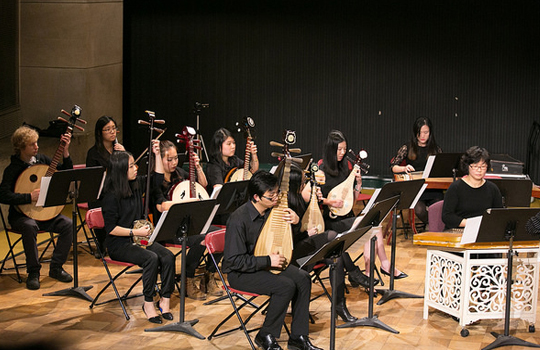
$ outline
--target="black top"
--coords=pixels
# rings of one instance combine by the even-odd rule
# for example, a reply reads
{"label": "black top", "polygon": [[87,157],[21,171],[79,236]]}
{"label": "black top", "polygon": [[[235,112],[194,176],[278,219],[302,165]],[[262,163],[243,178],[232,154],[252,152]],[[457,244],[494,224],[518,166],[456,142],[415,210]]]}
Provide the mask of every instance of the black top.
{"label": "black top", "polygon": [[[409,159],[408,148],[408,143],[401,146],[396,155],[391,161],[390,167],[396,166],[412,165],[415,169],[415,171],[423,171],[427,163],[428,156],[429,156],[427,147],[418,146],[418,150],[416,159],[414,160]],[[442,149],[439,147],[437,147],[437,153],[442,153]]]}
{"label": "black top", "polygon": [[[133,195],[127,198],[118,198],[113,192],[108,192],[103,195],[102,204],[102,212],[105,226],[104,228],[107,233],[106,246],[110,249],[114,249],[113,247],[120,247],[126,244],[131,244],[131,240],[129,236],[122,236],[110,235],[110,232],[117,226],[128,228],[133,227],[134,221],[144,218],[144,207],[142,198],[146,187],[146,176],[139,176],[133,181],[132,186],[135,182],[138,184],[132,187]],[[155,178],[159,180],[156,176]]]}
{"label": "black top", "polygon": [[482,215],[485,210],[491,208],[502,208],[502,196],[497,186],[488,180],[480,187],[474,189],[461,179],[450,185],[445,195],[443,208],[442,219],[447,229],[459,227],[460,222],[465,219]]}
{"label": "black top", "polygon": [[181,167],[176,167],[175,171],[171,175],[171,181],[166,181],[163,174],[156,173],[152,174],[152,183],[156,185],[152,188],[151,195],[151,205],[153,216],[154,223],[158,224],[157,223],[161,215],[159,211],[156,206],[157,205],[169,200],[169,193],[173,186],[185,180],[189,180],[189,173]]}
{"label": "black top", "polygon": [[224,180],[227,175],[234,167],[239,169],[244,167],[244,161],[235,155],[228,159],[230,164],[228,165],[222,162],[220,164],[212,160],[207,164],[206,171],[206,176],[208,183],[207,188],[209,192],[212,192],[214,185],[224,185]]}
{"label": "black top", "polygon": [[[12,154],[10,164],[5,168],[0,186],[0,202],[6,204],[10,204],[9,215],[9,219],[10,221],[16,218],[25,215],[17,211],[14,205],[28,204],[32,202],[30,193],[15,193],[14,191],[17,180],[22,173],[33,164],[26,163],[17,156]],[[45,155],[41,154],[37,154],[35,158],[35,164],[40,164],[51,165],[51,159]],[[69,157],[63,159],[63,163],[57,166],[57,170],[73,169],[73,164],[71,158]]]}
{"label": "black top", "polygon": [[226,226],[224,253],[222,265],[224,273],[236,272],[245,273],[250,273],[265,269],[271,266],[271,261],[269,256],[254,256],[254,251],[257,240],[264,224],[270,213],[270,208],[261,216],[251,201],[248,201],[231,214]]}

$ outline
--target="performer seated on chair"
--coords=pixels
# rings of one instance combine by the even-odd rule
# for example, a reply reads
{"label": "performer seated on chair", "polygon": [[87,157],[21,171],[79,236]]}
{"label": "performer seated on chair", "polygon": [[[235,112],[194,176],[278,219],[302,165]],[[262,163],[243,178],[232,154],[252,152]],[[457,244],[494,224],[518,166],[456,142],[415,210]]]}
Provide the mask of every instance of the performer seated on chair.
{"label": "performer seated on chair", "polygon": [[[154,183],[157,181],[158,186],[152,190],[152,206],[154,223],[157,224],[162,212],[168,210],[174,202],[169,200],[169,194],[174,185],[189,179],[189,173],[178,165],[178,155],[176,146],[170,141],[165,140],[160,142],[160,155],[163,165],[163,174],[154,172],[153,176],[158,177],[151,182]],[[187,251],[186,262],[186,295],[192,299],[201,300],[206,300],[206,293],[215,296],[221,296],[223,291],[217,284],[214,277],[215,269],[214,264],[210,262],[206,264],[206,271],[200,284],[200,289],[197,285],[195,275],[196,269],[205,251],[204,240],[205,235],[192,235],[187,238],[186,244],[191,248]],[[195,152],[191,156],[195,158],[196,174],[196,181],[203,186],[207,185],[206,177],[199,163],[199,159]]]}
{"label": "performer seated on chair", "polygon": [[485,180],[486,171],[490,168],[490,156],[487,150],[477,146],[473,146],[468,149],[461,159],[461,169],[466,175],[451,184],[446,192],[443,206],[442,219],[445,224],[446,229],[464,228],[468,218],[482,215],[485,210],[491,208],[502,208],[502,196],[499,189],[494,183]]}
{"label": "performer seated on chair", "polygon": [[[219,128],[214,134],[210,143],[210,150],[209,163],[207,164],[206,173],[208,181],[208,191],[211,193],[215,187],[223,186],[225,179],[231,170],[236,169],[242,169],[244,166],[244,161],[235,155],[236,143],[230,131],[225,128]],[[250,150],[251,154],[250,165],[250,172],[255,173],[259,168],[259,163],[257,153],[257,147],[252,140]],[[228,215],[220,215],[215,217],[213,223],[222,225],[226,223]]]}
{"label": "performer seated on chair", "polygon": [[[289,264],[285,270],[278,275],[267,270],[271,267],[281,267],[287,264],[283,255],[277,254],[272,254],[268,256],[254,256],[254,249],[262,228],[271,210],[277,203],[278,194],[277,177],[265,171],[257,171],[249,181],[248,190],[250,200],[232,213],[228,221],[226,230],[223,263],[223,272],[228,274],[228,281],[232,287],[249,292],[271,296],[264,323],[255,338],[256,344],[264,349],[281,349],[276,340],[280,337],[282,325],[290,302],[292,302],[292,325],[291,334],[288,343],[288,349],[320,349],[312,345],[308,337],[309,329],[309,308],[311,288],[310,276],[307,272]],[[284,220],[291,224],[299,223],[299,218],[290,208],[284,215]]]}
{"label": "performer seated on chair", "polygon": [[[302,223],[300,222],[293,226],[293,232],[294,248],[292,260],[293,264],[297,265],[297,259],[313,254],[319,249],[327,243],[335,239],[338,232],[331,230],[327,230],[319,233],[316,227],[309,227],[306,231],[301,232]],[[305,186],[305,177],[303,172],[297,164],[292,163],[290,168],[288,201],[289,207],[302,218],[307,209],[306,202],[310,200],[303,197],[302,192]],[[337,286],[332,287],[337,296],[336,313],[346,322],[351,322],[358,319],[351,315],[346,306],[345,291],[345,273],[343,257],[339,257],[337,261],[336,267],[334,271],[337,275]],[[350,259],[349,253],[345,253],[348,259]],[[330,282],[332,283],[333,279],[331,275]]]}
{"label": "performer seated on chair", "polygon": [[[95,134],[95,144],[88,150],[86,158],[86,166],[89,167],[101,166],[107,168],[110,156],[115,151],[125,151],[125,147],[117,141],[117,125],[115,120],[109,116],[101,116],[96,122],[94,134]],[[105,254],[104,243],[106,237],[106,233],[104,229],[94,229],[94,232],[98,241],[99,247],[102,253]],[[90,209],[101,207],[101,201],[99,200],[93,202],[89,202],[88,205]],[[100,258],[99,252],[96,251],[96,258]]]}
{"label": "performer seated on chair", "polygon": [[[362,180],[360,170],[352,167],[345,156],[348,149],[348,142],[344,134],[340,131],[336,130],[332,130],[329,134],[324,146],[323,161],[320,165],[320,171],[324,179],[324,183],[321,187],[323,198],[325,225],[327,229],[332,229],[339,233],[349,230],[355,219],[354,215],[352,211],[346,216],[339,216],[334,219],[329,216],[330,212],[327,206],[340,207],[344,206],[342,199],[331,199],[327,198],[330,191],[335,187],[342,183],[349,175],[351,171],[355,171],[356,182],[354,189],[356,193],[360,193],[362,184]],[[349,281],[354,288],[360,285],[367,288],[369,284],[368,276],[364,275],[354,264],[347,254],[343,254],[344,265],[349,275]],[[382,236],[382,230],[377,230],[377,238],[376,253],[381,262],[381,272],[389,275],[390,262],[386,255],[384,247],[384,240]],[[368,240],[364,247],[365,271],[369,273],[370,259],[370,248]],[[408,276],[395,268],[395,278],[403,278]],[[310,186],[306,186],[305,191],[311,191]],[[376,284],[379,280],[375,280]]]}
{"label": "performer seated on chair", "polygon": [[[33,128],[23,126],[14,131],[11,139],[15,152],[11,157],[11,161],[4,171],[2,181],[0,185],[0,199],[2,203],[10,205],[8,220],[12,228],[21,233],[27,268],[27,275],[26,285],[28,289],[35,290],[41,288],[39,279],[41,266],[39,261],[37,243],[37,234],[39,230],[55,232],[59,234],[50,265],[49,276],[66,283],[72,281],[72,276],[64,270],[62,266],[66,262],[72,243],[72,220],[61,214],[47,221],[37,221],[28,217],[19,211],[15,206],[36,202],[39,196],[40,190],[36,189],[30,193],[14,193],[15,187],[18,178],[26,169],[35,164],[51,165],[51,158],[38,153],[38,143],[39,135]],[[69,152],[69,146],[72,135],[68,133],[61,136],[61,142],[65,143],[62,164],[56,168],[60,169],[72,169],[73,165]]]}
{"label": "performer seated on chair", "polygon": [[[151,226],[147,225],[136,229],[132,228],[135,221],[144,218],[143,194],[146,186],[145,176],[137,176],[137,167],[131,154],[124,151],[118,151],[111,154],[102,199],[102,210],[107,237],[105,243],[111,259],[135,264],[143,268],[142,278],[144,299],[143,310],[149,321],[153,323],[162,323],[162,318],[157,314],[156,305],[160,310],[163,317],[168,320],[174,319],[170,310],[170,297],[175,287],[175,255],[156,241],[145,249],[132,243],[133,236],[149,236]],[[153,302],[158,272],[160,272],[162,282],[160,291],[161,297],[155,306]],[[159,143],[155,140],[151,149],[156,155],[156,169],[162,172],[159,154]]]}
{"label": "performer seated on chair", "polygon": [[[437,144],[434,135],[432,121],[427,117],[421,117],[416,119],[413,125],[413,134],[409,142],[400,147],[396,155],[391,161],[390,167],[393,173],[397,174],[414,172],[424,170],[429,156],[442,153],[442,149]],[[432,189],[426,189],[422,195],[414,208],[415,214],[423,223],[428,224],[428,216],[427,207],[436,202],[442,200],[444,196],[442,190]]]}

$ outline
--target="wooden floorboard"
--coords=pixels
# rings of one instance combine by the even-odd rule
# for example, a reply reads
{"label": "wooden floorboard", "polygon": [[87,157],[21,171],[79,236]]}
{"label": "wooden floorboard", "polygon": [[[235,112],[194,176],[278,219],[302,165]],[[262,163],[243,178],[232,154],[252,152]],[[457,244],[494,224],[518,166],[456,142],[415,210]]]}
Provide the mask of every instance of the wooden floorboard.
{"label": "wooden floorboard", "polygon": [[[34,342],[44,342],[60,349],[98,349],[102,350],[133,349],[249,349],[248,342],[241,331],[210,340],[200,340],[182,333],[174,332],[145,332],[145,329],[157,327],[146,320],[141,309],[142,297],[127,300],[127,309],[131,319],[127,322],[117,301],[89,309],[89,302],[78,298],[43,296],[43,294],[74,286],[58,282],[46,276],[48,271],[48,263],[42,269],[41,290],[30,291],[14,280],[14,270],[3,272],[0,276],[0,346],[19,346]],[[503,332],[503,320],[483,320],[467,327],[471,334],[465,338],[460,336],[461,328],[457,322],[442,312],[431,310],[427,321],[423,319],[423,299],[394,299],[380,306],[374,305],[375,313],[383,323],[401,332],[397,334],[369,327],[336,329],[335,349],[342,349],[426,349],[481,349],[494,341],[490,331]],[[413,245],[410,239],[400,235],[398,241],[397,267],[409,274],[408,278],[396,281],[395,288],[401,291],[423,295],[426,248]],[[210,306],[204,306],[202,301],[187,299],[185,320],[200,320],[193,328],[206,337],[220,320],[232,309],[226,300]],[[311,304],[310,310],[317,322],[310,326],[310,336],[314,344],[325,349],[330,349],[330,304],[326,298],[319,298]],[[102,264],[80,247],[79,252],[79,286],[94,286],[87,294],[94,297],[107,280]],[[357,288],[351,288],[346,300],[351,312],[358,317],[366,317],[368,312],[368,295]],[[528,333],[528,326],[524,321],[512,319],[510,329],[510,334],[540,345],[540,333]],[[129,275],[121,277],[118,284],[121,291],[125,291],[137,276]],[[179,315],[179,298],[176,293],[173,299],[175,323]],[[260,325],[263,318],[258,314],[249,325]],[[286,349],[287,336],[284,330],[279,343]],[[352,246],[353,256],[361,251],[361,246]],[[71,259],[64,267],[71,273],[73,267]],[[313,285],[313,293],[319,293],[321,289],[319,285]],[[114,297],[111,290],[103,298]],[[229,323],[236,326],[237,322],[234,318]],[[134,292],[139,293],[142,288],[138,286]],[[113,271],[118,271],[119,267],[112,267]],[[508,349],[518,349],[518,347],[504,347]],[[383,280],[388,284],[388,277]]]}

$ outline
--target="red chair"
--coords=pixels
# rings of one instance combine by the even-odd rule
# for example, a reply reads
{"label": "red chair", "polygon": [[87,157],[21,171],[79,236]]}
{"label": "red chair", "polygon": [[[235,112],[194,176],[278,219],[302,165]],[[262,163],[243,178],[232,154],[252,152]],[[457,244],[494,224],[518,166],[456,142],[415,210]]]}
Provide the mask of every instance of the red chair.
{"label": "red chair", "polygon": [[442,200],[431,205],[428,209],[429,231],[432,232],[443,232],[445,228],[445,224],[442,220],[442,213],[444,201]]}
{"label": "red chair", "polygon": [[[143,294],[131,295],[130,294],[134,287],[142,280],[142,275],[137,279],[123,296],[120,295],[116,286],[115,281],[123,274],[136,265],[129,263],[114,260],[108,257],[104,257],[104,253],[101,250],[98,244],[96,248],[101,258],[101,260],[109,278],[109,282],[100,290],[90,305],[90,310],[96,305],[101,305],[115,300],[114,298],[100,303],[97,302],[100,296],[107,290],[109,286],[112,286],[116,296],[116,300],[118,300],[125,316],[126,320],[129,320],[130,318],[126,311],[124,303],[128,299],[140,296]],[[93,237],[95,238],[93,230],[97,228],[104,228],[104,222],[101,208],[94,209],[90,209],[86,214],[86,223],[88,226]],[[123,266],[123,269],[113,277],[109,269],[108,264]]]}
{"label": "red chair", "polygon": [[[205,239],[206,247],[209,255],[218,273],[224,289],[231,304],[234,310],[228,316],[219,323],[208,337],[208,341],[215,337],[227,334],[237,330],[242,329],[252,349],[255,350],[255,346],[249,334],[249,333],[260,329],[261,328],[247,330],[246,325],[256,313],[266,307],[270,300],[269,298],[259,306],[245,319],[243,319],[239,312],[243,308],[247,305],[253,305],[252,301],[261,295],[258,294],[247,292],[232,288],[226,282],[218,263],[213,254],[222,253],[224,249],[225,237],[225,229],[223,229],[207,233]],[[236,315],[240,324],[238,327],[219,333],[216,332],[230,319],[234,316]],[[234,298],[236,296],[244,296],[243,303],[239,306],[237,306]],[[285,326],[287,333],[289,333],[289,329]]]}

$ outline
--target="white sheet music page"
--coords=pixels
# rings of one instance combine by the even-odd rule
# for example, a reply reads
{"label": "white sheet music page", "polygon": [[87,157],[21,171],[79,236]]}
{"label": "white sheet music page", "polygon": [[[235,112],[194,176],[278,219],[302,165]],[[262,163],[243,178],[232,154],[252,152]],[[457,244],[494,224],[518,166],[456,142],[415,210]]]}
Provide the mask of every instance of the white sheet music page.
{"label": "white sheet music page", "polygon": [[408,208],[410,209],[414,209],[418,201],[425,190],[427,188],[428,184],[424,183],[421,188],[417,194],[410,207]]}
{"label": "white sheet music page", "polygon": [[427,161],[422,177],[423,179],[429,178],[430,172],[432,168],[436,155],[430,155],[427,160]]}
{"label": "white sheet music page", "polygon": [[466,222],[466,226],[465,226],[461,241],[461,244],[475,243],[476,241],[482,219],[482,216],[478,216],[476,217],[468,218]]}
{"label": "white sheet music page", "polygon": [[216,199],[220,192],[223,186],[224,185],[216,185],[215,187],[214,185],[213,191],[210,197],[210,199]]}
{"label": "white sheet music page", "polygon": [[[369,211],[373,206],[374,205],[378,195],[380,193],[381,189],[382,188],[377,188],[379,189],[376,189],[372,195],[372,196],[365,207],[362,211],[361,214],[365,214],[364,215],[369,212]],[[356,220],[355,221],[356,223]]]}
{"label": "white sheet music page", "polygon": [[155,226],[154,230],[151,235],[149,239],[149,244],[152,244],[157,236],[162,226],[162,225],[166,218],[168,214],[168,211],[163,211],[158,222]]}
{"label": "white sheet music page", "polygon": [[210,226],[217,211],[220,205],[218,204],[216,204],[213,209],[203,228],[200,233],[201,234],[205,234],[207,233]]}
{"label": "white sheet music page", "polygon": [[50,182],[52,177],[47,177],[43,176],[41,180],[40,188],[40,192],[36,205],[37,206],[43,207],[47,194]]}

